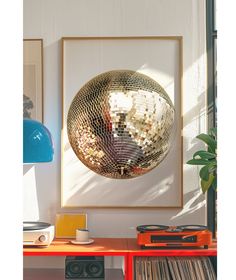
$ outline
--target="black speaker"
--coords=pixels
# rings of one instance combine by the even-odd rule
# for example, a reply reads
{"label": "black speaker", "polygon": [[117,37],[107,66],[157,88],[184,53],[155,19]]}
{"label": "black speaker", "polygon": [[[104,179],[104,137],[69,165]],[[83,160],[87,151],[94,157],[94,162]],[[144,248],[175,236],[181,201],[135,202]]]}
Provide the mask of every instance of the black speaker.
{"label": "black speaker", "polygon": [[105,279],[104,258],[103,256],[67,256],[65,262],[65,278],[68,279],[93,280],[103,280]]}

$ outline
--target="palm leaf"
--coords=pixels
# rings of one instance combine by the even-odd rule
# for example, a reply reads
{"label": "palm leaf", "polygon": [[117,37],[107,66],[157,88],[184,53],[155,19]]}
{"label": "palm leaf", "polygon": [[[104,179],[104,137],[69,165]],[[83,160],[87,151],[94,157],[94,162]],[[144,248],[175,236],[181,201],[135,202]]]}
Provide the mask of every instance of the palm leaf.
{"label": "palm leaf", "polygon": [[215,127],[214,127],[209,130],[209,134],[212,138],[213,136],[215,140],[217,137],[217,128]]}
{"label": "palm leaf", "polygon": [[209,170],[209,166],[207,165],[205,166],[203,166],[200,170],[199,174],[201,179],[205,181],[208,181],[209,179],[209,172],[210,174]]}
{"label": "palm leaf", "polygon": [[191,160],[187,161],[187,164],[194,165],[202,165],[202,166],[199,173],[201,180],[201,187],[204,194],[208,189],[212,187],[215,191],[217,187],[217,157],[216,153],[217,149],[217,128],[212,128],[209,130],[209,134],[205,134],[203,133],[197,136],[196,138],[202,141],[208,146],[207,151],[203,150],[198,151],[194,153],[193,157]]}
{"label": "palm leaf", "polygon": [[213,174],[210,174],[209,177],[209,179],[205,181],[206,180],[201,180],[201,187],[204,194],[205,194],[206,190],[207,192],[208,190],[212,185],[213,181],[215,177]]}
{"label": "palm leaf", "polygon": [[216,158],[216,155],[213,153],[211,153],[206,151],[200,150],[202,151],[196,151],[198,152],[194,153],[193,157],[195,160],[198,155],[201,159],[212,159]]}
{"label": "palm leaf", "polygon": [[187,164],[194,165],[205,165],[209,164],[209,161],[208,160],[200,159],[192,159],[188,161],[187,160]]}
{"label": "palm leaf", "polygon": [[198,135],[196,138],[201,140],[208,145],[209,151],[209,152],[214,153],[215,153],[217,147],[217,143],[215,139],[210,136],[206,134],[202,133],[203,134]]}

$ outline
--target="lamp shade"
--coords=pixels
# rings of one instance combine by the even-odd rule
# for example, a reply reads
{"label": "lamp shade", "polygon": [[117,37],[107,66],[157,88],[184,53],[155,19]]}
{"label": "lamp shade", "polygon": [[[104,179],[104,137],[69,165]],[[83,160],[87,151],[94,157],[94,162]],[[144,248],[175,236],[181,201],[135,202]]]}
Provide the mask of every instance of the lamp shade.
{"label": "lamp shade", "polygon": [[53,155],[54,151],[53,148],[53,144],[51,134],[47,128],[41,123],[35,120],[29,119],[24,119],[23,122],[23,163],[32,163],[49,162],[53,160]]}

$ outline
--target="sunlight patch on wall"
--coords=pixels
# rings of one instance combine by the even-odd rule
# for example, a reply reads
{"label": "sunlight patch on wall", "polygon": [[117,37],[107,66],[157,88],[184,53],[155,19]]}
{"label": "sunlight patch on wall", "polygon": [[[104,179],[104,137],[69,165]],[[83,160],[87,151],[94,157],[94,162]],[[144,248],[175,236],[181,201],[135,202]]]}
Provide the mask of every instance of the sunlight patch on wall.
{"label": "sunlight patch on wall", "polygon": [[204,196],[202,193],[201,189],[195,191],[193,196],[186,202],[185,203],[184,208],[176,215],[171,218],[171,220],[174,220],[184,216],[186,216],[193,213],[197,211],[206,205],[206,201]]}
{"label": "sunlight patch on wall", "polygon": [[161,72],[159,69],[158,71],[147,64],[145,64],[136,71],[138,72],[146,75],[153,79],[159,83],[160,83],[161,80],[161,84],[160,84],[165,90],[167,92],[173,103],[174,105],[174,84],[173,77],[164,72]]}

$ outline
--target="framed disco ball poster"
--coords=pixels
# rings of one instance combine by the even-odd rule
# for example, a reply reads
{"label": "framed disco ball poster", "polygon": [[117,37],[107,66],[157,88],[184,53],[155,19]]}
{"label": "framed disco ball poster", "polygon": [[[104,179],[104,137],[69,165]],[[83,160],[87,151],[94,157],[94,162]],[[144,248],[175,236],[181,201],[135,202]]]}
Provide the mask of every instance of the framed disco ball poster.
{"label": "framed disco ball poster", "polygon": [[183,204],[182,115],[182,37],[71,37],[62,39],[62,102],[61,183],[62,207],[138,208],[182,208]]}

